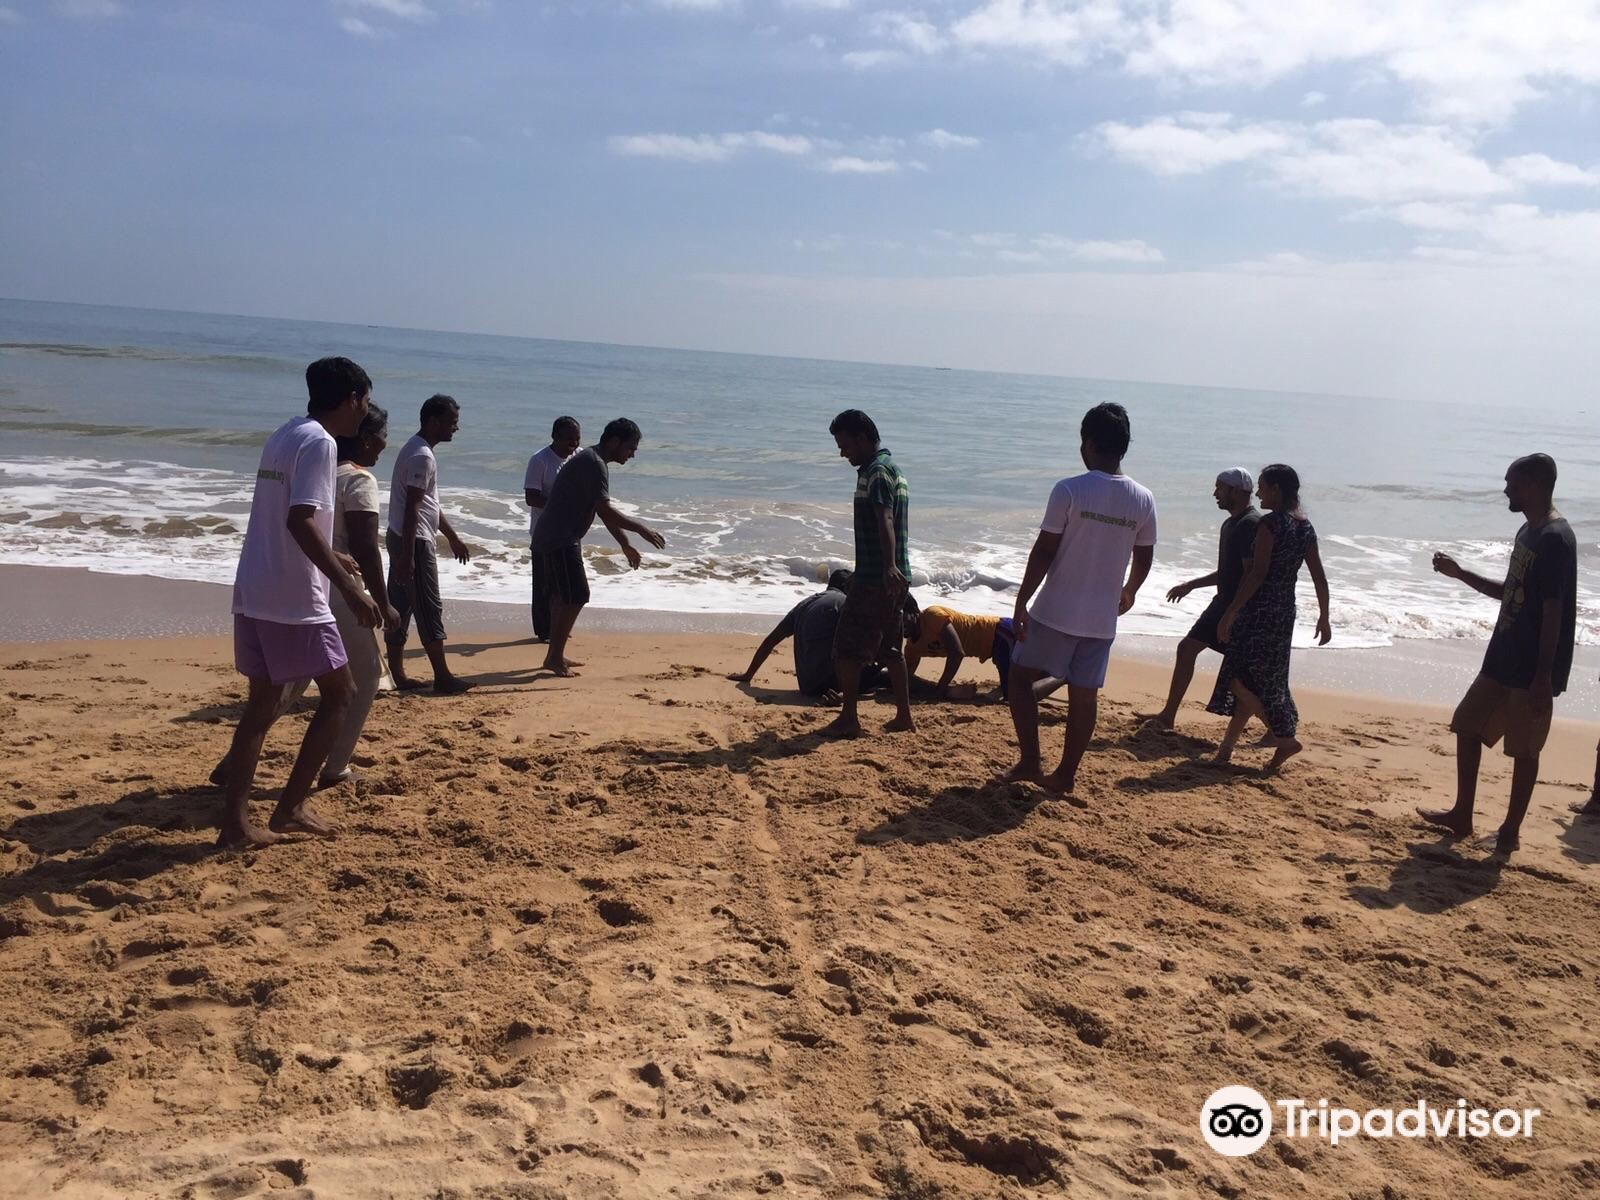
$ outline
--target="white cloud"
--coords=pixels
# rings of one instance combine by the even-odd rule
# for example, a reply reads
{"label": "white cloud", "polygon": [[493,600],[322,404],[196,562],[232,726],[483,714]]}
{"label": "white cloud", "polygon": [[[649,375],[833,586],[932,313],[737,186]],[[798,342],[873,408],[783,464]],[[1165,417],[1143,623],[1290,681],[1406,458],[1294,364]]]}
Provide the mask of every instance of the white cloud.
{"label": "white cloud", "polygon": [[832,145],[803,135],[781,134],[760,130],[755,131],[687,135],[660,133],[614,136],[607,141],[612,152],[621,156],[662,158],[695,163],[718,163],[727,161],[745,150],[763,151],[789,157],[804,157],[826,145]]}
{"label": "white cloud", "polygon": [[1319,107],[1327,103],[1328,97],[1326,93],[1319,91],[1309,91],[1304,94],[1301,102],[1303,107]]}
{"label": "white cloud", "polygon": [[1012,52],[1072,66],[1108,59],[1131,75],[1194,86],[1264,86],[1306,71],[1341,64],[1371,69],[1413,91],[1420,108],[1432,119],[1473,124],[1502,123],[1519,107],[1565,84],[1600,85],[1600,5],[1591,0],[1345,0],[1336,3],[1295,3],[1282,0],[986,0],[968,8],[937,35],[943,41],[978,52]]}
{"label": "white cloud", "polygon": [[367,22],[357,17],[347,16],[338,21],[340,28],[345,32],[353,36],[365,38],[377,38],[383,36],[379,31]]}
{"label": "white cloud", "polygon": [[1140,239],[1114,240],[1075,240],[1053,235],[1042,235],[1033,242],[1042,250],[1060,252],[1077,261],[1099,263],[1133,263],[1152,264],[1165,262],[1165,256],[1160,249]]}
{"label": "white cloud", "polygon": [[125,11],[124,5],[118,0],[55,0],[54,7],[59,14],[68,18],[89,20],[113,18],[122,15]]}
{"label": "white cloud", "polygon": [[337,3],[345,7],[369,10],[396,19],[419,23],[431,20],[435,14],[420,0],[337,0]]}
{"label": "white cloud", "polygon": [[936,26],[916,14],[895,11],[876,13],[868,27],[877,36],[900,44],[917,54],[930,55],[938,53],[945,46],[945,39]]}
{"label": "white cloud", "polygon": [[1038,251],[1024,251],[1005,249],[999,251],[996,256],[998,260],[1009,263],[1022,264],[1033,264],[1042,263],[1045,259],[1044,254]]}
{"label": "white cloud", "polygon": [[728,10],[738,7],[739,0],[651,0],[656,7],[672,10],[707,12]]}
{"label": "white cloud", "polygon": [[1259,124],[1230,128],[1228,114],[1194,114],[1160,117],[1136,127],[1117,122],[1105,122],[1094,131],[1114,156],[1162,175],[1194,174],[1228,164],[1247,161],[1290,148],[1293,140],[1282,130]]}
{"label": "white cloud", "polygon": [[1503,160],[1500,165],[1503,172],[1522,183],[1535,186],[1574,186],[1587,187],[1600,186],[1600,170],[1582,167],[1557,160],[1543,154],[1527,154]]}
{"label": "white cloud", "polygon": [[1488,197],[1517,192],[1523,180],[1492,165],[1476,153],[1469,138],[1447,126],[1391,126],[1371,119],[1340,119],[1307,124],[1288,122],[1240,122],[1222,114],[1179,114],[1155,119],[1137,127],[1111,121],[1098,127],[1093,134],[1114,156],[1162,175],[1194,174],[1231,164],[1252,163],[1279,186],[1306,195],[1356,200],[1372,204],[1392,204],[1414,199]]}
{"label": "white cloud", "polygon": [[822,169],[831,174],[849,174],[874,175],[896,173],[901,169],[901,164],[895,160],[881,159],[869,159],[853,156],[836,156],[823,161]]}
{"label": "white cloud", "polygon": [[902,64],[908,61],[908,57],[903,51],[878,49],[879,50],[853,51],[842,54],[842,61],[845,65],[855,69],[868,69],[876,67]]}
{"label": "white cloud", "polygon": [[974,148],[981,145],[981,141],[978,137],[953,133],[939,128],[920,134],[918,139],[921,143],[940,150]]}

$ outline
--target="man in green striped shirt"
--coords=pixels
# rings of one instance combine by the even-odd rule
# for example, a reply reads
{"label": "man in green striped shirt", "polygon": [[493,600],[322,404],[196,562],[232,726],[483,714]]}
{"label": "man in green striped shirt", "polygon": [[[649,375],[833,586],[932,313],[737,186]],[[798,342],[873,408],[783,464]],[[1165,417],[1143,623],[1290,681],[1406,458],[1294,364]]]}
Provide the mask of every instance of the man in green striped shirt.
{"label": "man in green striped shirt", "polygon": [[841,455],[859,470],[854,502],[855,570],[835,635],[834,660],[843,706],[840,716],[822,731],[825,736],[858,737],[862,732],[857,711],[860,671],[864,663],[880,662],[889,673],[898,709],[895,719],[885,726],[885,731],[915,731],[910,707],[908,674],[902,651],[902,612],[909,588],[908,516],[909,496],[907,483],[887,449],[881,447],[877,426],[866,413],[853,409],[840,413],[829,426]]}

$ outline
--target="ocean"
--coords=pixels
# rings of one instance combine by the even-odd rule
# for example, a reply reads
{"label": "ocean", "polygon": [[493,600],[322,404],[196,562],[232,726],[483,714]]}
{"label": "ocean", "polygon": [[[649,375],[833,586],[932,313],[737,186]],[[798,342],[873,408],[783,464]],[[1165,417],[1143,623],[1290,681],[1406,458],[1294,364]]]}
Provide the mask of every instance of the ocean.
{"label": "ocean", "polygon": [[[1510,458],[1541,449],[1559,462],[1558,502],[1580,537],[1580,643],[1600,645],[1600,580],[1593,536],[1600,527],[1600,465],[1587,415],[1512,405],[1496,408],[861,364],[52,303],[0,302],[0,562],[229,583],[232,578],[261,440],[304,406],[305,363],[335,352],[358,360],[374,379],[373,399],[391,411],[390,450],[377,469],[383,479],[424,398],[445,391],[462,404],[461,432],[439,451],[442,502],[453,524],[479,550],[469,565],[440,564],[445,597],[525,605],[529,592],[523,469],[559,414],[576,415],[591,443],[609,418],[631,416],[644,430],[639,456],[612,472],[613,496],[668,538],[634,573],[598,524],[587,545],[597,607],[669,613],[779,614],[852,555],[850,508],[854,478],[826,429],[841,408],[870,412],[911,483],[911,552],[918,598],[983,612],[1007,612],[1052,483],[1079,470],[1077,424],[1088,406],[1113,399],[1130,410],[1134,440],[1124,468],[1156,493],[1161,533],[1154,572],[1124,630],[1178,638],[1208,599],[1198,592],[1177,606],[1163,600],[1170,585],[1213,569],[1220,515],[1210,495],[1218,469],[1283,461],[1297,468],[1330,578],[1336,647],[1378,647],[1409,639],[1485,639],[1495,606],[1429,569],[1438,548],[1489,574],[1501,572],[1518,522],[1499,491]],[[1310,644],[1316,602],[1303,575],[1299,644]]]}

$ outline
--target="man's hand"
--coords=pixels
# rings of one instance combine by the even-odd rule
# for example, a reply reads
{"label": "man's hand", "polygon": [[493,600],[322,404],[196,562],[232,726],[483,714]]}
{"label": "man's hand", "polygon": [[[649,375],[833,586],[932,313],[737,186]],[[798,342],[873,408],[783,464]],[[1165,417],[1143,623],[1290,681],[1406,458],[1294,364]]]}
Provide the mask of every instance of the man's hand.
{"label": "man's hand", "polygon": [[1235,614],[1230,610],[1223,615],[1218,624],[1217,636],[1220,643],[1227,644],[1231,642],[1233,628],[1235,620]]}
{"label": "man's hand", "polygon": [[398,629],[400,624],[400,617],[398,611],[390,604],[385,604],[382,611],[382,627],[387,632],[392,632]]}
{"label": "man's hand", "polygon": [[835,688],[831,688],[824,689],[819,698],[821,703],[829,705],[838,705],[842,703],[842,694]]}
{"label": "man's hand", "polygon": [[470,559],[470,551],[464,542],[452,532],[447,539],[453,556],[460,564],[467,564]]}
{"label": "man's hand", "polygon": [[1327,645],[1332,639],[1331,623],[1328,617],[1324,616],[1318,619],[1316,626],[1316,635],[1319,645]]}
{"label": "man's hand", "polygon": [[664,548],[665,544],[665,540],[663,536],[651,529],[646,528],[640,533],[650,545],[659,550]]}
{"label": "man's hand", "polygon": [[1178,584],[1169,590],[1166,597],[1168,602],[1175,603],[1180,601],[1186,597],[1193,589],[1192,585],[1186,582]]}
{"label": "man's hand", "polygon": [[1027,635],[1029,623],[1029,616],[1025,607],[1019,605],[1015,610],[1012,618],[1014,639],[1018,642],[1024,641]]}
{"label": "man's hand", "polygon": [[1553,683],[1549,677],[1540,678],[1536,677],[1529,688],[1529,699],[1530,707],[1536,715],[1543,717],[1551,712],[1553,707]]}
{"label": "man's hand", "polygon": [[1438,573],[1450,578],[1457,579],[1462,578],[1463,570],[1453,557],[1443,552],[1437,552],[1433,555],[1432,562],[1433,570]]}
{"label": "man's hand", "polygon": [[359,577],[359,563],[349,554],[335,550],[333,552],[335,560],[344,572],[350,575]]}
{"label": "man's hand", "polygon": [[1125,586],[1121,593],[1118,611],[1119,615],[1126,614],[1133,606],[1135,602],[1137,594],[1136,590],[1130,587]]}
{"label": "man's hand", "polygon": [[369,629],[378,627],[383,622],[383,616],[376,602],[360,587],[353,584],[344,591],[346,600],[361,626]]}
{"label": "man's hand", "polygon": [[630,568],[636,569],[641,565],[642,557],[639,551],[634,546],[629,543],[623,543],[621,548],[629,564]]}
{"label": "man's hand", "polygon": [[885,578],[887,583],[895,584],[909,589],[909,582],[905,574],[901,572],[896,564],[891,563],[887,566]]}

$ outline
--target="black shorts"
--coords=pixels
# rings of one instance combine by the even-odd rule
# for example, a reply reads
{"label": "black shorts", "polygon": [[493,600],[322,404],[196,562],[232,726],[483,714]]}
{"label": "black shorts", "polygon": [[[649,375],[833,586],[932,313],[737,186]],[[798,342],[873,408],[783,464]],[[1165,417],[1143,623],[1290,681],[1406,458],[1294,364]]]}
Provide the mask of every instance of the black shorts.
{"label": "black shorts", "polygon": [[549,552],[535,552],[532,556],[533,585],[536,593],[571,606],[582,606],[588,603],[591,595],[583,561],[580,545],[574,544]]}
{"label": "black shorts", "polygon": [[1218,637],[1218,625],[1227,608],[1227,604],[1219,597],[1214,599],[1203,612],[1189,631],[1187,637],[1201,642],[1209,648],[1219,653],[1224,653],[1226,648]]}

